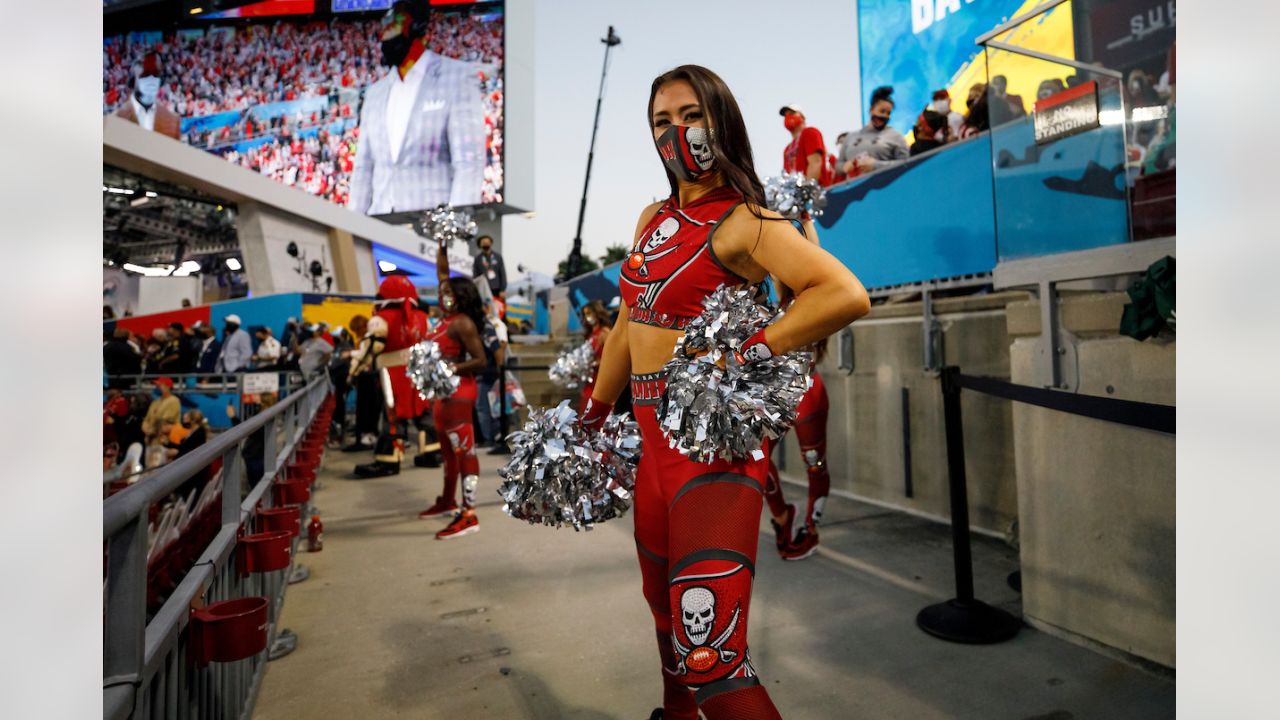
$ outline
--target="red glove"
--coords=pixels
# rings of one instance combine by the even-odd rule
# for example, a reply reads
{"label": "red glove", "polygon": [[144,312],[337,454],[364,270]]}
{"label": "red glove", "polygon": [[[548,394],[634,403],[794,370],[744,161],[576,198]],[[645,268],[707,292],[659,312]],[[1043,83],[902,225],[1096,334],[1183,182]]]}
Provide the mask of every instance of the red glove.
{"label": "red glove", "polygon": [[579,421],[579,425],[585,430],[589,432],[595,432],[601,429],[613,408],[612,404],[599,401],[593,398],[589,398],[586,408]]}
{"label": "red glove", "polygon": [[771,358],[775,354],[764,339],[765,329],[764,327],[744,342],[737,354],[736,358],[740,364],[751,363]]}

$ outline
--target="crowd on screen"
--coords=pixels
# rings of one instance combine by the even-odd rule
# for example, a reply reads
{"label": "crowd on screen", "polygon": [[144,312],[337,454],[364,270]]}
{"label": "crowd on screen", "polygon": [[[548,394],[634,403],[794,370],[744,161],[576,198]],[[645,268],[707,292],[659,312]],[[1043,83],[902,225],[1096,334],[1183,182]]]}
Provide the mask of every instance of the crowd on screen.
{"label": "crowd on screen", "polygon": [[[300,22],[283,20],[237,28],[234,32],[210,31],[195,39],[167,33],[159,44],[133,42],[125,37],[109,38],[103,49],[103,113],[112,113],[129,98],[130,68],[149,51],[159,52],[164,73],[159,100],[185,119],[250,108],[268,103],[325,97],[325,107],[264,118],[245,112],[237,120],[214,127],[184,131],[181,139],[243,166],[336,203],[346,204],[358,132],[356,124],[362,90],[383,76],[387,70],[379,65],[379,21]],[[432,16],[431,49],[442,55],[475,63],[483,97],[488,159],[481,196],[484,202],[501,201],[503,134],[503,25],[468,14],[437,13]]]}

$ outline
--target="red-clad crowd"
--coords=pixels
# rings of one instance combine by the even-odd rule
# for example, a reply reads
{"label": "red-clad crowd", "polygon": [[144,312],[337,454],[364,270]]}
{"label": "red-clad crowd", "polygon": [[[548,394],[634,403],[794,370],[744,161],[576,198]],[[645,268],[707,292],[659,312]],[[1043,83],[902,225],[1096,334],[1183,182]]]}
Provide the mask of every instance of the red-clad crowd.
{"label": "red-clad crowd", "polygon": [[[113,112],[129,99],[130,67],[151,50],[160,54],[164,78],[158,100],[186,119],[232,110],[246,110],[261,104],[318,97],[328,99],[325,108],[259,119],[247,113],[235,122],[210,129],[192,129],[182,134],[183,141],[338,204],[346,204],[358,133],[356,125],[364,88],[381,78],[378,21],[295,22],[283,20],[234,28],[211,28],[199,37],[167,33],[159,43],[136,42],[125,36],[106,39],[103,58],[104,114]],[[482,191],[483,202],[500,201],[503,183],[503,25],[478,14],[438,13],[432,16],[431,50],[442,55],[475,63],[484,101],[487,158]],[[237,149],[234,144],[267,136],[271,140],[247,149]]]}

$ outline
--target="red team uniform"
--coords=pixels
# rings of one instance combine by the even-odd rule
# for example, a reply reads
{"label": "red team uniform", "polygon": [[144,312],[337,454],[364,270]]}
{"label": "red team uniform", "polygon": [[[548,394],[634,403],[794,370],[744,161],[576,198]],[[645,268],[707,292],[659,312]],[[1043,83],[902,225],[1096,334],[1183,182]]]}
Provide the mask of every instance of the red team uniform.
{"label": "red team uniform", "polygon": [[[663,671],[665,720],[695,720],[700,709],[709,718],[780,718],[751,663],[746,637],[758,538],[757,531],[768,467],[768,459],[698,463],[670,448],[657,422],[656,407],[665,385],[664,373],[631,376],[632,401],[643,444],[635,490],[635,536],[645,595],[655,622]],[[702,299],[722,285],[741,285],[748,282],[725,267],[715,255],[711,241],[716,228],[743,199],[733,189],[722,186],[682,207],[671,197],[647,224],[621,271],[620,289],[632,323],[680,330],[702,311]]]}

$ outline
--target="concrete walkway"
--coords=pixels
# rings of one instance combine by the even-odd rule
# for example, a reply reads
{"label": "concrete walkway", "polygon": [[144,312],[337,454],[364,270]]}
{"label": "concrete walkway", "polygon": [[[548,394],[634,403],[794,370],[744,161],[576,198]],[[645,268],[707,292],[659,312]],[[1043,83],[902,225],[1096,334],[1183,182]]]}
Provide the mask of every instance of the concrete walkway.
{"label": "concrete walkway", "polygon": [[[315,500],[325,519],[324,552],[299,556],[312,570],[311,579],[288,590],[282,622],[301,637],[296,652],[269,665],[255,715],[259,720],[350,718],[640,720],[661,702],[661,683],[651,618],[642,599],[629,517],[584,533],[530,526],[506,517],[496,496],[498,458],[482,455],[481,532],[444,543],[432,537],[448,520],[421,521],[414,517],[440,490],[440,470],[408,469],[399,476],[369,481],[344,479],[357,457],[329,453]],[[963,646],[937,640],[916,629],[914,618],[922,607],[952,594],[950,528],[869,505],[832,497],[827,506],[821,554],[799,563],[778,560],[764,520],[750,628],[752,656],[779,709],[789,719],[1036,720],[1173,718],[1175,683],[1026,627],[1012,641],[992,646]],[[977,595],[1017,614],[1019,601],[1004,579],[1017,565],[1016,553],[998,541],[974,537]]]}

